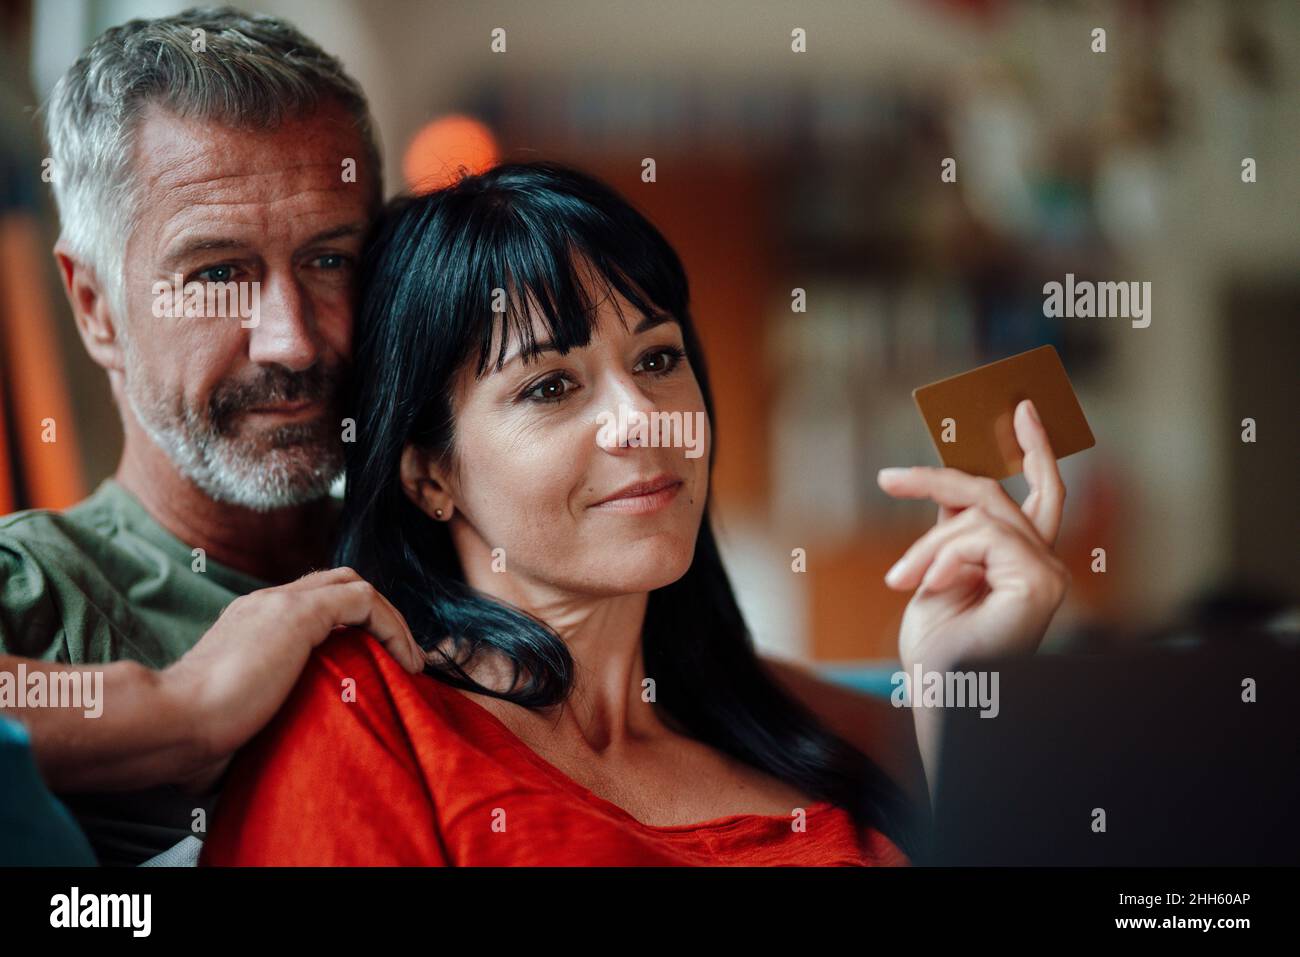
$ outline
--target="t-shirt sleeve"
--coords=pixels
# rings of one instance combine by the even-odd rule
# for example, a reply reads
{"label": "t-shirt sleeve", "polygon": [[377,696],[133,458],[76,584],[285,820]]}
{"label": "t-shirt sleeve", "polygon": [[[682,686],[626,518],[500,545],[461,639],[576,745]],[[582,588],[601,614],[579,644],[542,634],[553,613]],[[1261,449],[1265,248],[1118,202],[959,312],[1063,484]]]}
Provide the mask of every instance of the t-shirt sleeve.
{"label": "t-shirt sleeve", "polygon": [[237,756],[223,789],[200,861],[204,865],[306,866],[445,865],[448,861],[435,825],[433,805],[420,768],[373,655],[385,653],[375,640],[350,630],[333,636],[314,653],[292,694],[270,725]]}
{"label": "t-shirt sleeve", "polygon": [[70,662],[58,591],[26,541],[0,530],[0,654],[51,661]]}

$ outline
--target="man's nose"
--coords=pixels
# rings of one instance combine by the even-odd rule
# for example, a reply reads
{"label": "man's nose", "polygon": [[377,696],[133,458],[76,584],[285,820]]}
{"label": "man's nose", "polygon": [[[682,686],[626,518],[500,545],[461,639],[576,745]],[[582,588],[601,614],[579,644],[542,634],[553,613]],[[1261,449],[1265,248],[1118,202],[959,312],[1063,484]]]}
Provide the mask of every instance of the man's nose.
{"label": "man's nose", "polygon": [[246,323],[249,329],[249,359],[260,364],[276,363],[294,371],[302,371],[312,366],[320,356],[323,344],[317,332],[311,303],[296,280],[290,277],[273,276],[261,283],[257,293],[251,297],[255,307],[254,314]]}

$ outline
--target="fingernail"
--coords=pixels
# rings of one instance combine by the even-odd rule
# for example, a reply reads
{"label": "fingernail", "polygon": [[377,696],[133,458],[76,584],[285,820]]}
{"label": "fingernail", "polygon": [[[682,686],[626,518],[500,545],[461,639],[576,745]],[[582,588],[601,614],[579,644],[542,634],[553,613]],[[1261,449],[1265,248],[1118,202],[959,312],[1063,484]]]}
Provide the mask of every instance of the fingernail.
{"label": "fingernail", "polygon": [[889,467],[880,469],[878,475],[878,481],[882,481],[899,478],[903,477],[910,469],[899,467]]}
{"label": "fingernail", "polygon": [[903,563],[900,558],[900,561],[894,564],[889,570],[884,577],[885,582],[890,585],[894,585],[901,576],[901,570]]}
{"label": "fingernail", "polygon": [[1035,406],[1032,400],[1027,400],[1027,404],[1028,412],[1034,422],[1041,426],[1041,419],[1040,419]]}

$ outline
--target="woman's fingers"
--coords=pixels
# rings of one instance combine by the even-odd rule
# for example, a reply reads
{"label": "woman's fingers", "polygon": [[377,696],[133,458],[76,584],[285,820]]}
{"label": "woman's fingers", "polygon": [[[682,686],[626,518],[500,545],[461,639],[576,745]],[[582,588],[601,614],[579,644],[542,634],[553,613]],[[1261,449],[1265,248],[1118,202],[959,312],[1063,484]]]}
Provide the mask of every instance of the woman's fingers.
{"label": "woman's fingers", "polygon": [[973,476],[956,469],[925,467],[881,469],[877,482],[886,493],[899,498],[930,498],[940,506],[936,525],[946,523],[970,507],[978,505],[995,517],[1027,533],[1032,532],[1053,547],[1059,534],[1066,490],[1049,439],[1029,399],[1017,405],[1013,419],[1017,440],[1023,452],[1023,470],[1030,490],[1022,507],[1018,506],[995,479]]}
{"label": "woman's fingers", "polygon": [[[931,528],[911,545],[904,554],[885,575],[885,582],[892,589],[909,591],[915,589],[928,572],[940,549],[949,542],[984,523],[990,522],[990,516],[979,506],[972,506],[950,521]],[[1002,523],[991,520],[996,524],[1006,526]]]}
{"label": "woman's fingers", "polygon": [[957,550],[941,549],[922,579],[919,588],[925,591],[940,592],[950,589],[969,589],[983,581],[986,573],[983,565],[965,561]]}
{"label": "woman's fingers", "polygon": [[1025,589],[1027,595],[1055,608],[1063,601],[1069,578],[1064,565],[1049,552],[1035,546],[1016,531],[999,522],[986,522],[953,536],[938,548],[929,569],[920,582],[922,590],[937,592],[954,587],[968,588],[977,580],[972,577],[976,568],[982,568],[984,579],[994,591],[1016,585]]}
{"label": "woman's fingers", "polygon": [[[989,515],[981,506],[971,506],[951,521],[931,528],[911,546],[885,576],[885,583],[894,590],[912,590],[923,584],[938,589],[934,579],[925,580],[932,570],[936,576],[943,577],[947,572],[945,568],[933,569],[945,549],[955,542],[968,539],[974,534],[975,539],[987,544],[996,543],[1003,548],[1005,554],[1013,555],[1027,566],[1045,564],[1054,568],[1060,564],[1032,530],[1027,534],[1020,529]],[[965,550],[960,553],[960,561],[977,562],[984,560]]]}
{"label": "woman's fingers", "polygon": [[[950,516],[979,505],[989,514],[1027,533],[1038,534],[1037,529],[1027,516],[995,479],[974,476],[957,469],[924,466],[909,468],[885,468],[878,473],[878,482],[883,491],[892,496],[900,498],[928,498],[950,511]],[[941,511],[940,523],[946,519]]]}
{"label": "woman's fingers", "polygon": [[1059,532],[1065,495],[1065,487],[1047,434],[1030,400],[1024,400],[1015,409],[1014,422],[1017,439],[1024,453],[1023,469],[1030,491],[1021,508],[1045,542],[1054,546]]}

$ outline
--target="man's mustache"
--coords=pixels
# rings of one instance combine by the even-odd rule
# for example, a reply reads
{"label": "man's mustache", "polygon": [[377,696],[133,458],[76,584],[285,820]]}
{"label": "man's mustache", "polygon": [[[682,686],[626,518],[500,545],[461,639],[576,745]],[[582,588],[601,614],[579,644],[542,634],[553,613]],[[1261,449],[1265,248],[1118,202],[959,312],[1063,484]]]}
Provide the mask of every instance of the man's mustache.
{"label": "man's mustache", "polygon": [[346,370],[340,365],[328,366],[318,363],[298,373],[281,366],[262,366],[252,381],[225,382],[215,390],[209,402],[210,421],[221,430],[236,416],[250,409],[266,406],[305,401],[322,401],[326,406],[339,400]]}

